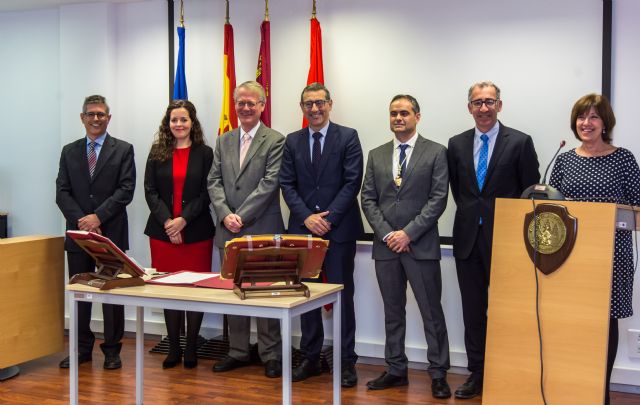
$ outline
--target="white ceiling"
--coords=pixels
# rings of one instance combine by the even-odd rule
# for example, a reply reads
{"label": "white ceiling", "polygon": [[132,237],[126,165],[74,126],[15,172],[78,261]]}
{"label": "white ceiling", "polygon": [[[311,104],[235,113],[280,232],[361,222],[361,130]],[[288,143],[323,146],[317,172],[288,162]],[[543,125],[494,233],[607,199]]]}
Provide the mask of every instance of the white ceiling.
{"label": "white ceiling", "polygon": [[89,3],[104,2],[119,3],[141,1],[139,0],[0,0],[0,12],[12,11],[27,10],[50,8],[55,8],[61,5],[79,3]]}

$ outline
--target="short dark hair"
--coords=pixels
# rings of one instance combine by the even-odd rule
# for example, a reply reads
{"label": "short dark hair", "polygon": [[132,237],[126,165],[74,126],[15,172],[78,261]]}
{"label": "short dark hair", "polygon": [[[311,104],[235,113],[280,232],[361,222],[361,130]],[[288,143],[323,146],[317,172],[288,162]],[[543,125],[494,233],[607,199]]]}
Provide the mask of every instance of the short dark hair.
{"label": "short dark hair", "polygon": [[399,94],[395,96],[391,100],[390,104],[391,104],[396,101],[401,99],[405,99],[411,103],[414,114],[416,114],[420,113],[420,107],[418,102],[416,98],[410,95],[406,94]]}
{"label": "short dark hair", "polygon": [[302,104],[304,94],[307,92],[320,91],[324,91],[326,95],[325,100],[331,100],[331,98],[329,90],[321,83],[315,82],[306,86],[303,90],[300,97],[300,101]]}
{"label": "short dark hair", "polygon": [[106,113],[109,114],[110,109],[105,97],[100,95],[91,95],[86,97],[83,103],[82,110],[82,114],[86,113],[87,109],[88,104],[104,104],[106,107]]}
{"label": "short dark hair", "polygon": [[616,122],[615,116],[610,103],[607,97],[603,95],[599,95],[595,93],[591,93],[582,97],[576,101],[572,109],[570,121],[570,125],[575,137],[579,140],[581,140],[578,134],[576,121],[579,116],[589,111],[593,106],[597,110],[598,114],[602,120],[604,125],[602,136],[603,141],[609,144],[612,140],[612,135]]}

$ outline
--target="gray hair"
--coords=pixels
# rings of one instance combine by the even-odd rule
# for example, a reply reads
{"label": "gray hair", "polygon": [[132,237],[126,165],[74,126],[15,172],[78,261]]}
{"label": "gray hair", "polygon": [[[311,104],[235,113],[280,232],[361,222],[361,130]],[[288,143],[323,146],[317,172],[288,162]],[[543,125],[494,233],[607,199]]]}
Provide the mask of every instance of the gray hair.
{"label": "gray hair", "polygon": [[474,84],[469,88],[468,93],[468,102],[473,101],[471,100],[472,94],[474,89],[477,88],[481,89],[487,87],[493,87],[495,90],[497,99],[500,99],[500,91],[499,87],[492,82],[490,81],[482,81]]}
{"label": "gray hair", "polygon": [[266,94],[263,86],[259,83],[255,81],[245,81],[245,82],[236,87],[233,94],[234,101],[238,101],[237,100],[238,93],[240,89],[244,89],[256,94],[259,96],[259,101],[265,104],[266,100]]}

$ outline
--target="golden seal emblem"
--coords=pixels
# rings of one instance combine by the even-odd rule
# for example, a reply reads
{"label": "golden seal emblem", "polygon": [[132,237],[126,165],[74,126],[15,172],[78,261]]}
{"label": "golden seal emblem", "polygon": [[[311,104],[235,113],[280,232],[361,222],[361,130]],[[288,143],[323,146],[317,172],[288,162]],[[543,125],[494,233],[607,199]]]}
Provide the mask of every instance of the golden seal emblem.
{"label": "golden seal emblem", "polygon": [[550,212],[544,212],[536,216],[538,221],[531,219],[528,226],[528,241],[532,248],[536,248],[535,238],[537,238],[537,251],[542,254],[552,254],[557,252],[565,243],[567,233],[567,229],[562,219],[557,214]]}

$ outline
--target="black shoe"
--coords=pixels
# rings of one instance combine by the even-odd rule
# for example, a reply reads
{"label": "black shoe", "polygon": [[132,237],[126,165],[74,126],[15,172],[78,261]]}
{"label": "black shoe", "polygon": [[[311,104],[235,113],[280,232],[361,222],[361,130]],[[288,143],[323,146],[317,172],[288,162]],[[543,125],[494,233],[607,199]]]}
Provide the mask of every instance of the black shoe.
{"label": "black shoe", "polygon": [[177,365],[182,362],[182,356],[180,352],[172,352],[170,351],[168,355],[165,359],[162,364],[162,368],[164,369],[173,368]]}
{"label": "black shoe", "polygon": [[115,353],[111,354],[105,354],[105,358],[103,366],[104,369],[111,370],[120,369],[122,365],[120,357],[118,353]]}
{"label": "black shoe", "polygon": [[[84,354],[79,354],[78,357],[78,365],[83,364],[81,363],[91,362],[92,360],[92,355],[91,353],[88,353]],[[66,369],[70,368],[70,357],[68,356],[59,362],[59,368]]]}
{"label": "black shoe", "polygon": [[247,361],[241,361],[227,355],[225,358],[220,361],[216,362],[213,366],[212,370],[215,372],[224,372],[233,370],[237,368],[246,366],[251,363]]}
{"label": "black shoe", "polygon": [[356,386],[358,379],[356,370],[354,364],[350,363],[346,363],[342,365],[341,372],[341,386],[345,388],[350,388]]}
{"label": "black shoe", "polygon": [[197,353],[195,349],[187,347],[185,350],[184,355],[184,360],[183,365],[185,369],[191,369],[196,368],[198,364]]}
{"label": "black shoe", "polygon": [[269,378],[276,378],[281,377],[282,373],[282,368],[281,361],[273,359],[272,360],[268,360],[265,364],[265,376]]}
{"label": "black shoe", "polygon": [[408,379],[405,375],[404,377],[394,375],[384,372],[382,375],[375,379],[368,382],[367,385],[368,389],[373,390],[381,390],[397,386],[404,386],[408,385]]}
{"label": "black shoe", "polygon": [[320,375],[322,372],[321,366],[319,360],[315,362],[305,358],[300,364],[300,365],[293,370],[292,375],[292,381],[295,382],[306,380],[308,377]]}
{"label": "black shoe", "polygon": [[439,378],[433,378],[431,386],[432,394],[433,398],[445,399],[451,397],[451,391],[445,377]]}
{"label": "black shoe", "polygon": [[466,382],[455,391],[455,397],[459,399],[470,399],[476,397],[482,393],[482,380],[474,377],[469,377]]}

